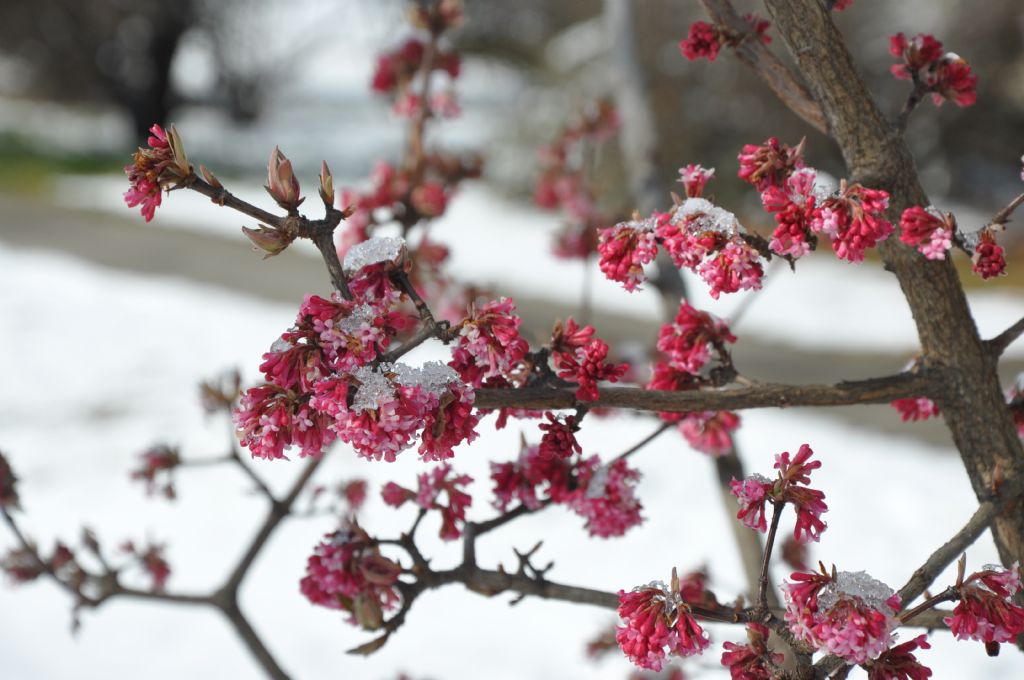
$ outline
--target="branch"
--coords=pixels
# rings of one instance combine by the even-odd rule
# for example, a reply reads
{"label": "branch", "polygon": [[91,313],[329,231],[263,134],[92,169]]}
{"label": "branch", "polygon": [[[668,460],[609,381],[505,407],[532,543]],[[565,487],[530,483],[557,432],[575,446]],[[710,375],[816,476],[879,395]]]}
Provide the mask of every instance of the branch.
{"label": "branch", "polygon": [[[735,47],[735,54],[740,60],[754,70],[783,103],[802,119],[819,131],[828,134],[829,130],[824,113],[800,77],[791,70],[762,43],[758,40],[744,40]],[[733,32],[742,35],[750,33],[750,26],[734,8],[729,0],[700,0],[716,24],[724,26]]]}
{"label": "branch", "polygon": [[981,504],[966,525],[928,558],[923,565],[916,570],[908,582],[898,591],[903,605],[909,604],[928,588],[940,573],[963,553],[965,549],[975,542],[988,527],[998,511],[998,505],[990,500]]}
{"label": "branch", "polygon": [[226,189],[213,186],[198,176],[193,174],[187,181],[183,181],[179,186],[190,189],[210,198],[215,204],[229,208],[253,218],[270,226],[277,227],[283,226],[286,218],[268,212],[237,197]]}
{"label": "branch", "polygon": [[714,411],[772,407],[825,406],[839,406],[857,404],[884,403],[903,398],[931,395],[935,391],[937,379],[930,371],[918,371],[856,381],[845,381],[831,385],[796,385],[765,383],[752,386],[714,390],[672,391],[650,390],[634,387],[602,387],[597,401],[583,402],[576,399],[574,387],[530,387],[517,389],[485,388],[476,391],[475,407],[482,409],[516,408],[537,409],[568,409],[584,405],[631,409],[643,411],[661,411],[682,413],[707,410]]}
{"label": "branch", "polygon": [[1024,192],[1016,197],[1005,207],[998,212],[992,219],[989,224],[992,225],[1004,225],[1010,221],[1010,218],[1014,211],[1024,203]]}
{"label": "branch", "polygon": [[986,345],[991,353],[995,356],[1000,356],[1006,349],[1010,345],[1020,337],[1024,332],[1024,317],[1016,322],[997,336],[987,341]]}

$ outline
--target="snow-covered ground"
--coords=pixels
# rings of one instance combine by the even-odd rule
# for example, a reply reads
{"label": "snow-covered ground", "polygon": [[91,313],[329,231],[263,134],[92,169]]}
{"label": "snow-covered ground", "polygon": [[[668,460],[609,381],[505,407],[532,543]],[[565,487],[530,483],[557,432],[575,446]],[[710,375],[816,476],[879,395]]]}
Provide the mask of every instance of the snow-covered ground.
{"label": "snow-covered ground", "polygon": [[[204,591],[217,585],[241,553],[265,508],[235,469],[184,470],[176,504],[149,499],[126,477],[135,455],[154,440],[181,444],[187,456],[222,453],[229,428],[222,420],[205,420],[195,399],[195,382],[235,365],[252,379],[261,353],[294,316],[294,310],[184,282],[109,271],[44,252],[0,250],[0,344],[5,350],[0,358],[0,444],[22,479],[25,528],[45,547],[58,535],[70,541],[88,524],[112,547],[125,537],[169,542],[172,590]],[[268,546],[242,589],[243,607],[280,661],[297,678],[393,678],[399,669],[437,680],[623,678],[630,668],[618,657],[593,665],[583,658],[583,642],[614,619],[609,610],[529,599],[510,609],[508,594],[490,599],[453,587],[425,595],[415,605],[404,628],[377,654],[365,660],[343,652],[368,638],[331,612],[310,606],[297,592],[306,557],[331,520],[290,520]],[[749,469],[769,472],[774,453],[810,443],[824,462],[814,484],[828,494],[830,528],[812,555],[850,570],[864,569],[896,587],[972,513],[975,503],[960,462],[951,452],[846,426],[796,410],[746,412],[739,442]],[[666,577],[672,567],[708,566],[720,599],[732,599],[742,586],[710,462],[669,432],[634,459],[645,475],[640,486],[647,521],[621,540],[588,540],[577,517],[557,508],[518,521],[480,542],[481,564],[513,563],[512,547],[525,548],[544,538],[541,558],[555,560],[552,579],[611,591]],[[0,674],[5,680],[212,677],[259,678],[259,671],[225,622],[214,611],[122,601],[85,614],[81,633],[69,634],[69,598],[47,582],[0,590]],[[778,269],[763,301],[747,320],[750,329],[769,334],[771,315],[799,306],[792,295],[830,297],[818,315],[776,334],[834,348],[851,346],[836,326],[866,334],[868,324],[847,322],[863,308],[874,322],[898,317],[901,308],[882,304],[894,294],[869,266],[842,268],[812,261],[802,268],[803,284]],[[517,230],[484,264],[457,246],[455,265],[499,283],[541,286],[546,293],[569,287],[579,274],[563,264],[539,282],[524,280],[517,249],[547,238],[529,212],[489,203],[489,219],[473,223],[458,239],[480,238],[493,251],[503,229]],[[978,643],[956,643],[939,633],[924,658],[936,668],[935,680],[1024,678],[1024,656],[1010,651],[989,660]],[[476,479],[472,518],[487,518],[487,461],[511,459],[517,452],[519,431],[514,425],[501,432],[486,431],[477,443],[459,451],[455,462]],[[364,477],[377,487],[388,479],[409,485],[424,466],[409,452],[395,464],[369,463],[338,446],[317,479]],[[612,456],[644,436],[654,425],[644,417],[622,415],[588,424],[580,439],[586,451]],[[363,522],[372,533],[397,533],[411,520],[407,511],[387,510],[373,491]],[[696,677],[725,677],[717,667],[721,641],[743,637],[738,630],[711,626],[716,647],[691,666]],[[300,462],[256,463],[273,488],[284,489],[299,469]],[[996,560],[994,548],[986,536],[968,553],[972,566]],[[458,560],[457,548],[431,541],[425,546],[441,566]],[[175,193],[166,207],[167,223],[187,217],[188,203]],[[453,208],[452,225],[479,199],[469,190]],[[865,341],[889,348],[885,338],[909,339],[900,325]],[[597,299],[627,299],[630,306],[645,298],[601,294]],[[426,346],[415,359],[433,358],[438,349]],[[0,530],[0,545],[11,546],[11,536]],[[424,537],[438,528],[427,521]]]}
{"label": "snow-covered ground", "polygon": [[[897,280],[875,263],[852,264],[839,261],[826,250],[800,261],[794,273],[779,261],[770,266],[763,291],[725,295],[717,301],[711,299],[703,282],[686,272],[694,305],[728,318],[749,294],[758,298],[743,318],[742,334],[798,348],[914,354],[918,345],[916,329]],[[501,294],[521,293],[576,304],[585,278],[582,264],[556,259],[551,253],[550,243],[560,218],[502,197],[480,182],[466,186],[453,200],[447,213],[432,228],[436,239],[452,248],[451,271],[464,280],[491,286]],[[190,229],[237,239],[244,217],[219,207],[197,194],[179,191],[166,198],[151,226]],[[122,177],[67,177],[60,181],[55,194],[64,204],[126,214],[120,197],[126,187]],[[984,338],[993,336],[1024,315],[1024,296],[1017,291],[971,290],[968,296],[975,319]],[[626,293],[618,284],[605,280],[591,263],[594,305],[628,316],[655,319],[662,312],[656,295],[650,292]],[[241,197],[263,206],[269,203],[265,192],[258,184],[231,186]],[[1008,349],[1007,356],[1024,357],[1024,343],[1017,343]],[[344,180],[336,179],[335,186],[346,186]],[[313,253],[311,244],[301,243]]]}

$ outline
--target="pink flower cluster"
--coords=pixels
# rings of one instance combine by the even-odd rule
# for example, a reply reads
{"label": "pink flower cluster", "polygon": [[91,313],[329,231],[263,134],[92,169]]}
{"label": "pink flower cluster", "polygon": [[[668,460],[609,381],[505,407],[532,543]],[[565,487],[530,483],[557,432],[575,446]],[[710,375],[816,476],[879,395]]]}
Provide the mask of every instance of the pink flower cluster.
{"label": "pink flower cluster", "polygon": [[[164,444],[156,444],[140,454],[141,466],[130,473],[131,479],[144,481],[146,485],[146,492],[150,495],[159,490],[166,498],[171,499],[175,498],[175,490],[172,476],[173,472],[181,463],[178,449]],[[0,491],[3,486],[2,461],[0,462]],[[2,490],[0,492],[0,504],[2,504]]]}
{"label": "pink flower cluster", "polygon": [[976,103],[977,76],[967,62],[954,53],[944,53],[942,43],[929,34],[919,34],[910,39],[901,32],[890,37],[890,53],[901,61],[889,68],[897,79],[911,80],[923,86],[926,93],[930,93],[934,104],[938,106],[948,99],[961,107]]}
{"label": "pink flower cluster", "polygon": [[905,643],[893,647],[885,651],[868,666],[868,680],[926,680],[932,676],[931,670],[919,662],[913,652],[919,649],[930,649],[926,634],[922,634]]}
{"label": "pink flower cluster", "polygon": [[618,591],[619,602],[618,613],[625,625],[616,628],[616,639],[624,654],[638,667],[660,672],[669,655],[685,657],[702,653],[710,644],[707,634],[693,616],[689,605],[683,597],[674,569],[671,586],[659,581],[635,588],[630,592]]}
{"label": "pink flower cluster", "polygon": [[575,453],[581,453],[582,449],[575,436],[575,432],[579,429],[575,416],[570,415],[560,419],[550,412],[546,412],[545,417],[548,422],[539,424],[539,428],[544,434],[539,445],[539,452],[542,457],[550,458],[555,457],[564,459],[570,457]]}
{"label": "pink flower cluster", "polygon": [[172,125],[170,139],[168,133],[157,123],[150,128],[150,135],[147,140],[148,148],[138,148],[132,163],[123,167],[130,183],[130,188],[123,196],[128,207],[141,206],[141,213],[147,222],[153,219],[156,208],[160,206],[162,200],[161,191],[175,181],[187,175],[191,170]]}
{"label": "pink flower cluster", "polygon": [[[396,508],[411,500],[424,510],[436,510],[440,512],[442,520],[440,535],[442,540],[450,541],[459,538],[462,533],[460,525],[464,525],[466,509],[473,503],[471,497],[463,488],[473,481],[471,476],[455,474],[450,465],[442,463],[429,472],[418,475],[418,485],[416,493],[391,482],[387,483],[382,490],[382,496],[386,504]],[[439,501],[443,492],[446,502]]]}
{"label": "pink flower cluster", "polygon": [[972,256],[972,271],[979,274],[984,280],[1006,274],[1005,250],[996,243],[993,228],[986,227],[977,234]]}
{"label": "pink flower cluster", "polygon": [[951,248],[956,225],[954,218],[950,213],[944,213],[931,206],[924,208],[916,205],[903,211],[900,222],[900,240],[905,244],[915,247],[927,258],[933,260],[944,260],[946,251]]}
{"label": "pink flower cluster", "polygon": [[943,619],[958,640],[974,639],[993,646],[997,652],[999,643],[1011,642],[1024,632],[1024,609],[1014,602],[1014,597],[1022,588],[1020,565],[1016,562],[1008,569],[998,566],[989,566],[972,574],[956,587],[961,597],[951,616]]}
{"label": "pink flower cluster", "polygon": [[144,548],[139,548],[131,541],[125,541],[121,546],[121,551],[133,557],[137,563],[147,574],[151,581],[151,591],[160,593],[165,590],[166,583],[171,573],[171,568],[164,555],[165,546],[161,544],[148,543]]}
{"label": "pink flower cluster", "polygon": [[471,304],[466,318],[461,322],[459,332],[449,365],[454,368],[465,382],[479,388],[487,379],[500,378],[515,383],[515,376],[529,348],[527,341],[520,336],[519,331],[522,321],[515,313],[516,309],[514,302],[509,298],[500,298],[478,307]]}
{"label": "pink flower cluster", "polygon": [[564,504],[586,520],[585,527],[590,535],[604,538],[624,535],[628,529],[642,522],[642,505],[635,495],[635,486],[640,477],[639,471],[629,467],[625,459],[617,459],[604,466],[596,455],[586,459],[579,455],[569,458],[545,455],[538,445],[523,448],[516,462],[491,463],[491,478],[494,484],[495,506],[504,513],[515,500],[530,509],[537,509],[545,503]]}
{"label": "pink flower cluster", "polygon": [[760,289],[764,272],[760,253],[745,240],[746,232],[733,214],[700,197],[689,197],[676,207],[669,216],[658,216],[655,233],[677,266],[691,269],[709,285],[712,297],[717,299],[721,293],[732,293],[741,290]]}
{"label": "pink flower cluster", "polygon": [[698,310],[685,301],[681,302],[674,321],[661,327],[657,344],[657,349],[666,355],[668,365],[681,371],[697,375],[711,359],[713,352],[721,360],[727,353],[725,345],[735,343],[736,339],[725,322],[706,312]]}
{"label": "pink flower cluster", "polygon": [[[415,76],[424,68],[425,44],[417,38],[409,38],[393,50],[380,55],[372,79],[372,89],[378,93],[396,96],[394,111],[400,115],[409,116],[415,115],[422,104],[417,95],[408,90]],[[446,73],[452,80],[460,76],[461,62],[458,54],[452,51],[436,50],[431,57],[430,66],[432,70]],[[435,97],[438,106],[431,106],[436,111],[445,111],[445,105],[441,98]],[[451,94],[447,91],[441,94]]]}
{"label": "pink flower cluster", "polygon": [[733,47],[737,46],[745,39],[757,40],[766,45],[771,43],[771,37],[767,35],[767,31],[770,26],[770,22],[755,14],[748,14],[743,17],[749,25],[750,29],[749,33],[739,34],[720,26],[701,21],[694,22],[689,29],[687,38],[679,43],[681,53],[688,60],[692,61],[703,58],[714,61],[723,45]]}
{"label": "pink flower cluster", "polygon": [[383,556],[365,531],[353,521],[346,523],[338,530],[326,536],[307,560],[306,576],[300,580],[300,591],[312,604],[345,611],[350,615],[349,622],[370,630],[378,629],[383,624],[383,612],[395,609],[400,599],[396,585],[401,569],[399,564]]}
{"label": "pink flower cluster", "polygon": [[777,226],[773,233],[770,248],[778,254],[799,258],[815,248],[817,235],[824,235],[830,238],[834,250],[839,258],[854,262],[862,261],[866,250],[874,247],[894,231],[893,225],[884,218],[889,198],[888,193],[841,181],[838,192],[829,195],[816,189],[817,172],[813,169],[804,167],[802,156],[803,143],[794,148],[782,144],[775,138],[769,138],[762,146],[746,145],[739,156],[740,166],[739,176],[760,190],[762,202],[767,211],[775,214]]}
{"label": "pink flower cluster", "polygon": [[774,481],[757,474],[740,481],[733,479],[730,484],[732,494],[739,500],[740,508],[737,517],[745,525],[752,529],[763,532],[767,531],[766,506],[768,502],[775,504],[788,503],[792,505],[797,515],[793,536],[797,541],[818,540],[827,526],[820,516],[827,511],[824,492],[810,488],[810,473],[821,466],[821,461],[810,461],[813,451],[806,443],[800,447],[796,456],[791,458],[789,452],[777,454],[774,466],[778,473]]}
{"label": "pink flower cluster", "polygon": [[748,644],[740,644],[727,641],[723,645],[725,650],[721,658],[721,664],[729,669],[732,680],[770,680],[772,666],[778,666],[782,664],[785,658],[782,654],[770,652],[767,644],[770,632],[766,626],[758,623],[749,623],[746,628]]}
{"label": "pink flower cluster", "polygon": [[609,347],[605,342],[595,337],[595,329],[589,325],[581,327],[569,316],[564,325],[558,321],[553,330],[550,350],[551,358],[560,378],[579,385],[575,397],[581,401],[593,401],[599,398],[598,381],[617,382],[628,369],[628,364],[615,364],[608,361]]}
{"label": "pink flower cluster", "polygon": [[599,268],[609,280],[620,282],[627,291],[632,292],[638,289],[640,284],[646,280],[643,267],[655,259],[657,252],[657,246],[654,229],[656,218],[641,220],[636,216],[632,220],[619,223],[612,227],[600,230],[598,242]]}
{"label": "pink flower cluster", "polygon": [[899,412],[902,422],[914,421],[922,421],[939,415],[940,411],[938,407],[931,399],[924,397],[911,397],[902,399],[894,400],[890,405]]}
{"label": "pink flower cluster", "polygon": [[784,582],[782,586],[786,602],[786,621],[795,637],[819,649],[839,656],[854,664],[864,664],[877,657],[890,647],[893,639],[892,631],[898,624],[895,614],[900,608],[900,598],[885,584],[872,578],[864,572],[824,572],[796,572],[791,575],[792,582]]}

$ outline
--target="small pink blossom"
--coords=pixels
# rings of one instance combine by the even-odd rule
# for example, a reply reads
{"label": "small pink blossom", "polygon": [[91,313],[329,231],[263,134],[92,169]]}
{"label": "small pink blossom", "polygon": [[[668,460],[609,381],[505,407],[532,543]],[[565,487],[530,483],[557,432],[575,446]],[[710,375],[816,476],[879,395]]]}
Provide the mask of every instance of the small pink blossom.
{"label": "small pink blossom", "polygon": [[932,670],[921,664],[917,659],[913,652],[919,649],[930,649],[926,634],[922,634],[905,643],[895,646],[884,652],[868,666],[868,680],[928,680],[932,675]]}
{"label": "small pink blossom", "polygon": [[922,421],[939,415],[940,411],[937,405],[931,399],[924,397],[911,397],[902,399],[894,400],[890,405],[899,412],[902,422],[914,421]]}
{"label": "small pink blossom", "polygon": [[745,145],[738,157],[740,163],[739,178],[755,186],[761,192],[771,186],[781,187],[787,178],[796,170],[803,167],[802,151],[803,141],[795,147],[781,144],[776,137],[771,137],[762,145]]}
{"label": "small pink blossom", "polygon": [[972,271],[979,274],[984,280],[1006,274],[1006,262],[1003,248],[997,244],[992,230],[987,228],[980,232],[972,257]]}
{"label": "small pink blossom", "polygon": [[639,667],[655,671],[661,671],[668,655],[684,657],[702,653],[710,644],[708,636],[693,617],[688,604],[681,597],[678,580],[674,570],[671,587],[659,581],[635,588],[632,592],[618,591],[619,601],[618,613],[625,625],[616,628],[616,639],[620,647],[629,660]]}
{"label": "small pink blossom", "polygon": [[609,280],[620,282],[627,291],[631,292],[638,289],[640,284],[646,280],[643,267],[655,259],[657,248],[652,220],[641,221],[634,219],[600,231],[598,244],[599,268]]}
{"label": "small pink blossom", "polygon": [[726,345],[735,343],[736,339],[724,321],[706,312],[698,310],[684,300],[681,303],[673,322],[662,326],[657,343],[657,349],[665,354],[669,365],[678,370],[697,375],[711,359],[713,353],[721,358],[727,354]]}
{"label": "small pink blossom", "polygon": [[703,58],[714,61],[718,54],[722,45],[726,40],[724,34],[714,25],[701,21],[697,21],[690,26],[687,38],[679,43],[681,53],[687,60],[692,61]]}
{"label": "small pink blossom", "polygon": [[869,189],[857,184],[847,184],[843,181],[838,194],[820,201],[817,215],[812,222],[812,229],[828,235],[832,241],[833,248],[839,258],[854,262],[862,262],[866,250],[874,247],[894,231],[893,225],[886,220],[884,215],[889,203],[889,195],[885,191]]}
{"label": "small pink blossom", "polygon": [[615,382],[628,370],[628,364],[614,364],[607,361],[609,346],[598,338],[593,337],[595,332],[592,326],[579,327],[571,317],[566,320],[564,327],[559,321],[553,331],[551,343],[551,357],[560,378],[579,384],[575,397],[581,401],[596,401],[599,395],[597,382],[604,380]]}
{"label": "small pink blossom", "polygon": [[952,247],[952,241],[955,223],[950,214],[940,212],[933,208],[923,208],[919,206],[914,206],[903,211],[900,222],[900,239],[903,243],[915,247],[930,260],[942,260],[946,257],[945,253]]}
{"label": "small pink blossom", "polygon": [[543,457],[569,458],[575,453],[581,453],[582,449],[575,437],[575,432],[578,428],[575,416],[569,415],[561,419],[557,418],[550,412],[545,412],[545,416],[548,422],[539,424],[539,429],[544,432],[539,447],[539,454]]}
{"label": "small pink blossom", "polygon": [[[437,466],[429,472],[420,474],[418,478],[418,488],[415,499],[416,503],[424,510],[438,510],[442,517],[441,538],[446,541],[455,540],[461,536],[461,526],[465,521],[465,512],[472,502],[471,496],[465,492],[464,487],[473,481],[471,476],[455,474],[450,465],[445,463]],[[442,493],[445,497],[445,503],[440,502]]]}
{"label": "small pink blossom", "polygon": [[748,644],[741,644],[728,641],[722,644],[725,650],[721,658],[722,665],[728,667],[732,680],[771,680],[771,666],[779,666],[784,662],[785,655],[771,652],[768,647],[769,629],[764,625],[757,623],[748,623],[746,629],[748,640]]}
{"label": "small pink blossom", "polygon": [[515,303],[509,298],[501,298],[478,307],[471,305],[467,317],[462,323],[453,353],[453,359],[449,363],[459,374],[464,381],[477,388],[487,379],[494,377],[508,377],[523,359],[528,349],[528,343],[518,334],[522,320],[515,313]]}
{"label": "small pink blossom", "polygon": [[689,164],[679,169],[680,178],[678,181],[683,184],[686,196],[689,197],[701,197],[705,186],[709,180],[713,178],[715,171],[714,167],[709,169],[697,164]]}
{"label": "small pink blossom", "polygon": [[953,611],[953,616],[943,619],[958,640],[977,640],[998,648],[998,643],[1011,642],[1024,632],[1024,609],[1016,604],[1013,598],[1021,589],[1021,575],[1018,563],[1014,563],[1009,569],[997,566],[990,566],[972,574],[958,587],[960,600]]}
{"label": "small pink blossom", "polygon": [[720,457],[726,455],[734,449],[732,434],[739,427],[740,419],[738,415],[729,411],[706,411],[687,413],[679,423],[678,428],[681,434],[694,449],[714,457]]}
{"label": "small pink blossom", "polygon": [[249,449],[253,457],[272,459],[285,458],[284,449],[293,444],[301,447],[300,456],[319,455],[325,446],[335,438],[329,427],[329,418],[309,408],[306,403],[301,403],[292,392],[272,384],[266,384],[251,388],[243,393],[238,406],[232,414],[240,444]]}
{"label": "small pink blossom", "polygon": [[622,536],[628,529],[641,523],[642,504],[635,496],[634,488],[640,477],[639,471],[629,467],[625,459],[618,459],[607,465],[602,465],[598,457],[594,456],[580,463],[577,469],[579,488],[573,495],[569,503],[575,512],[586,519],[586,529],[590,535],[604,538]]}

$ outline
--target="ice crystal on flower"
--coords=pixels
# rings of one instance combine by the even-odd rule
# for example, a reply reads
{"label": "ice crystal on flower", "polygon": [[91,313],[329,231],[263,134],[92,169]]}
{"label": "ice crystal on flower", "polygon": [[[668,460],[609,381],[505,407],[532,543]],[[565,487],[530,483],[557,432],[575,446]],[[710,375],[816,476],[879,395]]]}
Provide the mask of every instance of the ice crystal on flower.
{"label": "ice crystal on flower", "polygon": [[861,599],[869,606],[875,609],[882,610],[882,606],[888,606],[887,601],[893,596],[894,592],[888,585],[872,577],[864,571],[851,572],[840,571],[832,582],[824,588],[818,598],[819,608],[823,610],[831,609],[842,595],[857,597]]}
{"label": "ice crystal on flower", "polygon": [[727,237],[745,233],[745,229],[740,225],[735,215],[703,198],[687,198],[682,204],[677,207],[671,221],[673,225],[693,217],[689,224],[689,231],[694,232],[704,232],[711,231],[722,234]]}
{"label": "ice crystal on flower", "polygon": [[438,361],[431,361],[418,368],[402,364],[388,365],[390,370],[395,373],[398,384],[409,387],[420,386],[425,392],[436,395],[444,393],[450,384],[460,381],[458,373],[450,367]]}
{"label": "ice crystal on flower", "polygon": [[351,411],[360,412],[377,409],[382,403],[395,398],[395,391],[393,386],[386,376],[380,371],[387,370],[388,364],[382,364],[378,370],[368,366],[359,367],[353,372],[353,376],[361,383],[354,396]]}
{"label": "ice crystal on flower", "polygon": [[340,331],[347,334],[355,334],[362,330],[365,325],[370,326],[380,313],[378,309],[368,304],[362,304],[352,309],[350,314],[339,321],[337,326]]}
{"label": "ice crystal on flower", "polygon": [[405,240],[399,237],[374,237],[351,247],[345,255],[343,267],[345,272],[351,274],[370,265],[387,262],[394,262],[400,257],[405,246]]}

